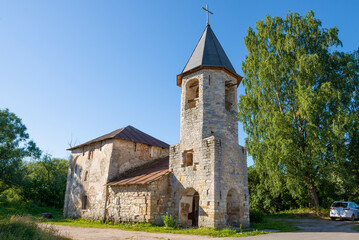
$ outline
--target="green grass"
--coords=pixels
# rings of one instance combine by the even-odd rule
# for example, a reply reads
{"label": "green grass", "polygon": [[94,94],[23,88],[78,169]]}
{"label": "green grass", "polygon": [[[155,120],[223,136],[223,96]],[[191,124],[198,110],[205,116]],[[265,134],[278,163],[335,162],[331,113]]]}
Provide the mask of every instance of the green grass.
{"label": "green grass", "polygon": [[356,225],[352,228],[355,230],[359,232],[359,225]]}
{"label": "green grass", "polygon": [[91,220],[81,219],[56,219],[52,220],[45,220],[46,224],[66,225],[82,227],[93,228],[115,228],[124,230],[135,231],[153,232],[166,233],[183,234],[196,235],[207,235],[215,237],[236,237],[253,236],[268,233],[266,232],[256,230],[252,231],[239,231],[227,228],[222,229],[210,228],[182,228],[178,227],[174,228],[167,228],[163,226],[159,226],[153,225],[149,223],[132,223],[134,224],[126,223],[122,223],[104,222]]}
{"label": "green grass", "polygon": [[297,231],[301,229],[293,225],[296,223],[292,222],[286,221],[285,220],[267,217],[265,217],[264,221],[259,223],[251,223],[250,226],[255,229],[262,230],[278,230],[281,232],[288,232]]}
{"label": "green grass", "polygon": [[32,239],[41,240],[65,240],[70,239],[56,235],[58,234],[56,230],[52,228],[46,227],[48,228],[40,228],[30,217],[18,216],[13,216],[6,221],[0,222],[0,239],[27,240],[34,240]]}
{"label": "green grass", "polygon": [[268,215],[268,217],[273,218],[284,218],[282,219],[289,218],[295,219],[304,218],[313,218],[328,219],[329,217],[329,209],[321,208],[314,209],[308,208],[301,208],[299,209],[294,209],[281,211],[273,214]]}
{"label": "green grass", "polygon": [[62,216],[62,209],[58,209],[56,208],[39,206],[38,204],[31,202],[24,203],[22,202],[13,202],[7,201],[1,198],[0,199],[0,221],[2,221],[9,218],[14,215],[21,216],[30,215],[32,218],[37,219],[41,219],[41,213],[48,212],[52,213],[55,218],[58,218]]}
{"label": "green grass", "polygon": [[[0,198],[0,225],[5,228],[10,228],[12,227],[6,224],[12,219],[14,215],[19,216],[23,216],[27,219],[25,224],[30,225],[30,228],[34,230],[37,222],[49,224],[66,225],[93,228],[114,228],[135,231],[155,232],[180,234],[203,235],[207,235],[217,237],[229,237],[252,236],[262,234],[266,233],[255,230],[256,231],[238,231],[227,228],[223,229],[207,228],[165,228],[167,227],[153,225],[149,223],[140,223],[136,224],[116,223],[109,222],[103,223],[101,221],[97,221],[81,219],[66,219],[62,218],[62,210],[48,207],[43,207],[33,203],[10,202]],[[43,219],[40,215],[45,212],[53,213],[54,219]],[[23,239],[21,238],[12,237],[8,235],[5,237],[4,233],[0,238],[0,240],[5,239]],[[46,239],[66,239],[64,238],[49,238]],[[26,227],[18,227],[25,231]],[[21,233],[23,230],[17,230],[15,231]],[[36,237],[32,239],[44,239]]]}
{"label": "green grass", "polygon": [[[294,214],[298,214],[298,210],[295,212],[283,212],[274,215],[266,216],[264,221],[260,223],[251,223],[250,228],[254,230],[243,229],[243,231],[239,231],[227,228],[223,229],[209,228],[182,228],[178,227],[174,228],[167,228],[163,226],[158,226],[147,223],[139,223],[135,224],[123,223],[104,222],[99,221],[80,219],[66,219],[62,218],[62,210],[60,209],[38,206],[37,204],[31,203],[8,202],[0,199],[0,224],[8,221],[12,215],[18,215],[23,216],[27,215],[31,218],[32,222],[40,222],[48,224],[65,225],[92,228],[113,228],[125,230],[150,232],[169,233],[181,234],[202,235],[207,235],[215,237],[230,237],[251,236],[268,233],[260,230],[278,230],[282,232],[286,232],[299,230],[293,223],[280,219],[281,217],[288,218],[291,216],[297,216]],[[43,219],[40,214],[44,212],[51,212],[55,219]]]}

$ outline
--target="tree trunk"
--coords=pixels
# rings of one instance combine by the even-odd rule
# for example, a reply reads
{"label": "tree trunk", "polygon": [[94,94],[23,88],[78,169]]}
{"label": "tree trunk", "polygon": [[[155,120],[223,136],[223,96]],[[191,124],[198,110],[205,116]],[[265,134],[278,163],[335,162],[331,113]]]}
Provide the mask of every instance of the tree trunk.
{"label": "tree trunk", "polygon": [[308,179],[307,182],[308,195],[309,201],[309,207],[312,208],[316,207],[315,208],[319,207],[319,201],[317,193],[317,190],[315,186],[313,181],[310,179]]}

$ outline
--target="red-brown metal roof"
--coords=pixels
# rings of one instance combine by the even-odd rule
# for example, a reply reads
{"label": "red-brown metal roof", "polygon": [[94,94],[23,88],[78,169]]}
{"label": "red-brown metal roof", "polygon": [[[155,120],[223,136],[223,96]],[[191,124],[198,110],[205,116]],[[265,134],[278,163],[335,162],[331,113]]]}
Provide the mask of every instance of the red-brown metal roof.
{"label": "red-brown metal roof", "polygon": [[156,146],[164,148],[169,148],[168,144],[145,133],[129,125],[129,126],[122,128],[102,136],[74,147],[67,149],[69,150],[73,150],[77,148],[83,147],[90,144],[106,140],[115,138],[116,139],[122,139],[140,143],[144,143],[152,146]]}
{"label": "red-brown metal roof", "polygon": [[143,184],[147,184],[153,182],[157,180],[163,176],[169,174],[169,157],[162,159],[154,162],[149,166],[144,169],[140,169],[138,170],[133,172],[127,176],[122,178],[119,180],[113,181],[107,184],[108,185],[112,186],[117,185],[124,185]]}

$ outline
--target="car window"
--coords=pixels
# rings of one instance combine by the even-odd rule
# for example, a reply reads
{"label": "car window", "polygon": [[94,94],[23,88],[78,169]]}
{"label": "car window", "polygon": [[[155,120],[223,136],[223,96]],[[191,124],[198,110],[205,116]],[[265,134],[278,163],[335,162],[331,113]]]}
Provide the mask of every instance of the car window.
{"label": "car window", "polygon": [[339,208],[347,208],[348,204],[349,203],[339,202],[334,202],[332,205],[332,207]]}
{"label": "car window", "polygon": [[335,202],[332,204],[332,207],[339,208],[343,207],[342,208],[347,206],[347,204],[342,202]]}

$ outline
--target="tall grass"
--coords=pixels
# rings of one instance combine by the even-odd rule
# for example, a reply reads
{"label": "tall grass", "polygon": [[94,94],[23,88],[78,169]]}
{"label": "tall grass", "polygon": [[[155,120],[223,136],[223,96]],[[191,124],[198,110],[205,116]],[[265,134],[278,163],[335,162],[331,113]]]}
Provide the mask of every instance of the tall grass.
{"label": "tall grass", "polygon": [[0,240],[4,239],[25,240],[64,240],[69,238],[59,236],[57,231],[51,227],[46,227],[40,228],[37,224],[32,221],[30,217],[22,216],[13,216],[8,220],[0,223]]}
{"label": "tall grass", "polygon": [[8,219],[13,215],[23,216],[27,215],[31,215],[33,219],[34,218],[37,219],[41,219],[41,213],[47,212],[51,212],[52,213],[54,217],[61,217],[62,215],[62,210],[60,209],[55,208],[51,207],[45,207],[35,202],[31,201],[26,202],[20,201],[10,201],[4,198],[0,197],[0,221],[5,220],[3,219]]}

